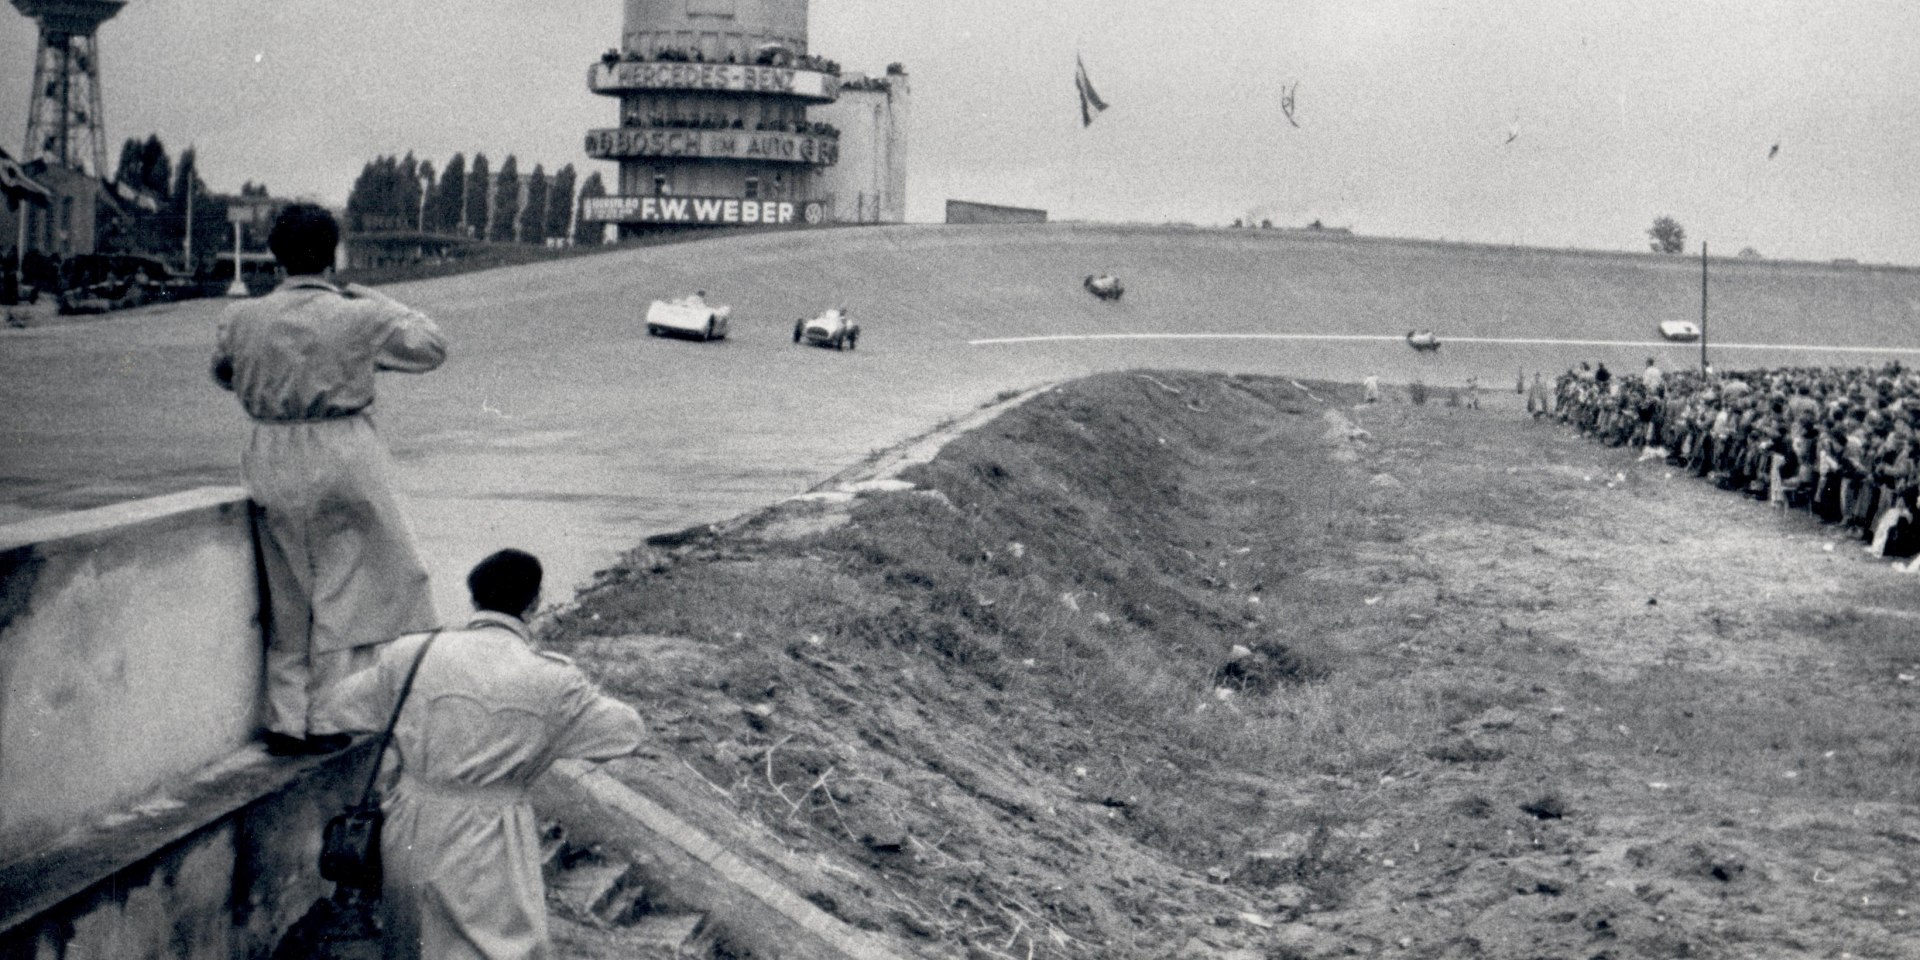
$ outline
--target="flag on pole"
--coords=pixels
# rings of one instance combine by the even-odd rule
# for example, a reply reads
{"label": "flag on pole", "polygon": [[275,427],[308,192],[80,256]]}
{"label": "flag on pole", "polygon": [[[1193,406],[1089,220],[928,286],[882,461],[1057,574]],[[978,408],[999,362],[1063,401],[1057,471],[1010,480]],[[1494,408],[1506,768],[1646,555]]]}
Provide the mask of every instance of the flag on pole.
{"label": "flag on pole", "polygon": [[1083,62],[1078,54],[1076,54],[1076,73],[1075,78],[1083,121],[1083,127],[1091,125],[1094,113],[1108,109],[1108,104],[1100,98],[1088,79]]}

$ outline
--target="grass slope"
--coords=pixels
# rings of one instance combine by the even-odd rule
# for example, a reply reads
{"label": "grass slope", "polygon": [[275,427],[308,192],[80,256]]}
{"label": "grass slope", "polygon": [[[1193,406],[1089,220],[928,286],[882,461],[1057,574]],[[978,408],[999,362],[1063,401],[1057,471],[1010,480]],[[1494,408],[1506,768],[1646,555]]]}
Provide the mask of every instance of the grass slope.
{"label": "grass slope", "polygon": [[1910,729],[1912,584],[1811,527],[1504,411],[1404,406],[1347,409],[1352,390],[1264,378],[1152,372],[1100,375],[1045,395],[956,441],[909,477],[919,489],[862,495],[847,511],[788,503],[725,535],[639,551],[582,596],[552,637],[655,720],[659,749],[618,774],[750,850],[819,906],[933,956],[1320,957],[1403,946],[1431,957],[1898,956],[1915,934],[1906,862],[1920,834]]}

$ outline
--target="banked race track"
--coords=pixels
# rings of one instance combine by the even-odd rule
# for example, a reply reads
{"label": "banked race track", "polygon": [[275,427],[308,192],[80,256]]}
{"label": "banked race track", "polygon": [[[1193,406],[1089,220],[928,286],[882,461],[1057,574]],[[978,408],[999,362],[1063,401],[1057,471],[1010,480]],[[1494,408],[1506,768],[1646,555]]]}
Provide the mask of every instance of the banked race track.
{"label": "banked race track", "polygon": [[[1112,368],[1182,368],[1455,387],[1477,375],[1484,390],[1510,390],[1520,372],[1553,375],[1585,359],[1633,372],[1652,356],[1668,369],[1698,363],[1699,345],[1661,342],[1657,322],[1700,319],[1699,259],[1369,239],[1324,233],[1060,224],[1009,226],[920,225],[752,235],[630,250],[387,287],[437,319],[454,342],[448,366],[426,377],[385,376],[376,420],[393,447],[443,612],[463,610],[459,577],[477,557],[504,544],[529,548],[549,560],[556,598],[647,536],[730,517],[805,489],[854,462],[1017,389]],[[246,425],[233,400],[212,386],[205,367],[222,303],[202,301],[140,309],[100,320],[0,332],[0,522],[236,480]],[[1727,259],[1711,262],[1708,333],[1716,367],[1920,362],[1920,270]],[[646,336],[642,320],[648,301],[698,290],[734,308],[730,337],[706,344]],[[794,319],[840,305],[863,327],[857,352],[845,353],[792,344]],[[1116,273],[1128,288],[1119,302],[1101,302],[1080,288],[1086,274]],[[1416,354],[1400,339],[1414,327],[1435,330],[1443,348]]]}

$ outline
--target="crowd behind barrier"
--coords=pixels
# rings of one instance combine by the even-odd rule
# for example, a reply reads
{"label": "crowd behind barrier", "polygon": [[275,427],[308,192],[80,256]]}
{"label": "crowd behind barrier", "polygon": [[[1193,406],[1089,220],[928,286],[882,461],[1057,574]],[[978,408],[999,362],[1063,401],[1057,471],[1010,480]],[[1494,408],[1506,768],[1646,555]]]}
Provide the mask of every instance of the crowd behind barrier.
{"label": "crowd behind barrier", "polygon": [[[743,118],[714,115],[694,117],[649,116],[643,119],[636,114],[623,117],[623,126],[669,129],[742,130],[747,128]],[[776,132],[837,137],[841,132],[833,124],[814,121],[757,121],[751,126],[755,132]]]}
{"label": "crowd behind barrier", "polygon": [[[1895,362],[1879,369],[1792,367],[1718,374],[1714,370],[1663,372],[1651,358],[1639,374],[1621,375],[1584,363],[1558,377],[1553,416],[1608,446],[1634,446],[1720,486],[1787,509],[1802,509],[1864,541],[1876,556],[1909,557],[1920,552],[1920,524],[1915,523],[1916,491],[1920,491],[1920,374]],[[1536,418],[1546,412],[1530,403]],[[1905,568],[1920,570],[1920,559]]]}
{"label": "crowd behind barrier", "polygon": [[[836,74],[840,73],[840,64],[830,59],[807,54],[795,55],[783,49],[765,49],[757,52],[751,61],[751,65],[790,68]],[[679,49],[667,48],[647,55],[635,50],[624,51],[609,49],[600,58],[602,63],[609,66],[621,62],[673,62],[704,63],[709,62],[702,51],[695,49]],[[720,58],[710,62],[732,64],[744,62],[731,52]]]}

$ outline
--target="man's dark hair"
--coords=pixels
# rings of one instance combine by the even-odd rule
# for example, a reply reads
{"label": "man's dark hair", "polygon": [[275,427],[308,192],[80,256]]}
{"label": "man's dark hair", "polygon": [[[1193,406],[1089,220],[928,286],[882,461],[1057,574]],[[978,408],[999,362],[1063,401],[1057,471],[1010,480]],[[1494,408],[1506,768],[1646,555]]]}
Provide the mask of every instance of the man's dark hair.
{"label": "man's dark hair", "polygon": [[276,218],[267,243],[278,260],[292,276],[318,274],[334,264],[336,248],[340,237],[339,226],[332,214],[324,208],[312,203],[293,203],[284,208]]}
{"label": "man's dark hair", "polygon": [[529,612],[540,591],[543,573],[540,562],[532,554],[509,547],[487,557],[474,567],[466,579],[474,606],[478,609],[520,617]]}

